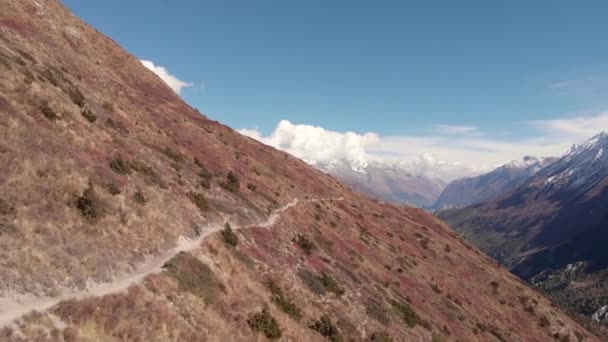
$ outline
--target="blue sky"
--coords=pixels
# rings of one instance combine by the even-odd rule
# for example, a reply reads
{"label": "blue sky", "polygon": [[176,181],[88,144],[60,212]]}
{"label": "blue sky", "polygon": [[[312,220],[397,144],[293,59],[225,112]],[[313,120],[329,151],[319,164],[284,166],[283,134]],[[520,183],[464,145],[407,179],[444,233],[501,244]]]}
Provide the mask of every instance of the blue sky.
{"label": "blue sky", "polygon": [[[530,141],[561,132],[549,130],[556,120],[593,119],[605,111],[608,86],[607,1],[349,1],[93,1],[65,0],[65,4],[86,21],[115,40],[136,56],[164,67],[177,78],[194,84],[180,91],[183,98],[209,116],[236,128],[257,128],[260,135],[270,136],[279,121],[285,119],[294,123],[315,125],[334,131],[374,132],[381,137],[431,137],[460,134],[475,138],[488,136],[506,143]],[[559,149],[590,132],[585,131],[564,139]],[[519,155],[513,151],[502,159]]]}

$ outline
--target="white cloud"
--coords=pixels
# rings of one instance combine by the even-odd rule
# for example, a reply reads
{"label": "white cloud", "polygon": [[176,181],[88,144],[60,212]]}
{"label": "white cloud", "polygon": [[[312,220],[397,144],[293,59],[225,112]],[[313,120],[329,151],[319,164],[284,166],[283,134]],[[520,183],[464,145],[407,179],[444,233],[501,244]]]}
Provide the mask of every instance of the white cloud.
{"label": "white cloud", "polygon": [[351,162],[368,161],[370,157],[365,150],[378,142],[378,136],[373,133],[358,134],[351,132],[339,132],[327,130],[319,126],[305,125],[295,125],[286,120],[282,120],[278,124],[276,128],[271,135],[264,137],[256,130],[252,130],[244,129],[239,131],[243,134],[249,136],[271,146],[281,149],[307,161],[322,162],[326,163],[337,160],[345,160]]}
{"label": "white cloud", "polygon": [[[432,134],[421,136],[408,135],[392,136],[383,136],[373,133],[357,134],[359,133],[330,131],[318,126],[294,124],[283,119],[269,136],[264,136],[257,130],[242,129],[240,132],[264,143],[285,151],[310,162],[319,162],[326,163],[338,160],[343,160],[353,163],[377,162],[402,165],[415,174],[422,174],[439,178],[448,181],[458,178],[480,174],[513,160],[518,160],[527,155],[542,157],[559,156],[568,150],[572,144],[583,142],[608,127],[608,113],[601,113],[594,116],[584,116],[534,121],[523,123],[534,131],[532,137],[515,140],[510,140],[482,134],[478,127],[462,126],[435,126]],[[454,134],[438,134],[436,127],[450,128],[445,130]],[[460,127],[454,130],[450,127]]]}
{"label": "white cloud", "polygon": [[179,79],[175,76],[169,73],[169,72],[166,68],[162,66],[156,65],[152,62],[147,60],[140,60],[145,67],[153,72],[165,82],[175,93],[180,94],[183,87],[190,87],[194,85],[193,83],[186,82]]}
{"label": "white cloud", "polygon": [[548,120],[539,120],[526,122],[529,124],[548,135],[558,137],[569,140],[575,140],[580,141],[588,138],[603,130],[608,129],[608,112],[604,112],[594,116],[581,116]]}
{"label": "white cloud", "polygon": [[434,129],[434,133],[435,132],[438,134],[455,135],[470,134],[475,133],[477,132],[479,128],[474,126],[454,125],[436,125]]}

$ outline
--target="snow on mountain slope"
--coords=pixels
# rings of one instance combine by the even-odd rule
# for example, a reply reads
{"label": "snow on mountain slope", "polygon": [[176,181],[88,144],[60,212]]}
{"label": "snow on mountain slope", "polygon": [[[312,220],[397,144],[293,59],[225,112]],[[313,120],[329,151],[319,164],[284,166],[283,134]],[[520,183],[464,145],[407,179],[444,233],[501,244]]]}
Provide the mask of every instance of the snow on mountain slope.
{"label": "snow on mountain slope", "polygon": [[456,180],[450,183],[442,192],[434,206],[437,209],[461,208],[476,203],[483,201],[514,189],[536,174],[539,170],[555,161],[555,158],[541,158],[526,156],[521,160],[513,161],[498,168],[484,175]]}
{"label": "snow on mountain slope", "polygon": [[[608,277],[608,228],[608,158],[604,152],[608,146],[608,134],[600,133],[582,145],[575,145],[559,159],[538,171],[534,176],[512,191],[462,209],[441,211],[438,215],[476,245],[502,262],[518,275],[541,287],[553,295],[555,299],[574,311],[588,316],[603,305],[608,304],[608,287],[603,285]],[[574,279],[562,277],[575,264],[584,266]]]}

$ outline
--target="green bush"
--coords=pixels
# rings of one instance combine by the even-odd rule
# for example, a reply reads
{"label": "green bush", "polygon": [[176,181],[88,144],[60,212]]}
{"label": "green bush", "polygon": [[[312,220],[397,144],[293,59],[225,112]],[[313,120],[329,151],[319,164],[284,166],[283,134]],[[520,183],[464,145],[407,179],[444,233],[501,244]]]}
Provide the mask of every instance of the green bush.
{"label": "green bush", "polygon": [[390,323],[390,320],[386,309],[382,303],[382,299],[369,298],[366,303],[366,312],[369,316],[386,326]]}
{"label": "green bush", "polygon": [[59,118],[56,112],[49,106],[47,101],[44,101],[40,104],[39,109],[46,118],[50,120],[55,120]]}
{"label": "green bush", "polygon": [[179,162],[183,161],[184,158],[182,154],[168,146],[166,146],[163,151],[164,154],[175,162]]}
{"label": "green bush", "polygon": [[94,123],[97,119],[97,115],[88,108],[83,108],[81,111],[81,113],[89,122]]}
{"label": "green bush", "polygon": [[198,175],[200,179],[200,184],[203,188],[208,189],[211,187],[211,180],[213,176],[213,174],[203,165],[197,160],[199,159],[195,159],[195,164],[199,165],[200,171],[199,169]]}
{"label": "green bush", "polygon": [[391,304],[396,311],[404,322],[411,328],[415,327],[420,321],[420,317],[418,315],[411,307],[407,302],[399,302],[395,300],[391,300]]}
{"label": "green bush", "polygon": [[316,248],[316,247],[313,242],[308,239],[305,235],[299,234],[292,240],[303,250],[305,254],[310,256],[312,253]]}
{"label": "green bush", "polygon": [[85,100],[84,96],[77,87],[70,87],[67,92],[68,92],[68,96],[69,96],[73,103],[82,108],[83,108],[85,104]]}
{"label": "green bush", "polygon": [[137,203],[142,205],[148,202],[145,196],[142,192],[138,191],[136,192],[135,192],[133,196],[133,200]]}
{"label": "green bush", "polygon": [[90,221],[94,221],[101,217],[103,213],[100,206],[99,202],[92,186],[89,186],[83,193],[83,194],[76,199],[75,205],[83,217]]}
{"label": "green bush", "polygon": [[5,218],[11,218],[11,219],[15,216],[16,212],[14,206],[5,200],[1,198],[0,199],[0,217]]}
{"label": "green bush", "polygon": [[122,175],[130,174],[131,172],[131,168],[128,162],[124,160],[121,156],[117,156],[110,160],[109,165],[112,170],[119,174],[124,174]]}
{"label": "green bush", "polygon": [[192,203],[196,205],[196,206],[200,211],[205,212],[209,210],[210,208],[207,200],[203,194],[201,193],[194,192],[190,192],[189,191],[188,196]]}
{"label": "green bush", "polygon": [[117,195],[121,193],[121,190],[117,184],[111,181],[107,183],[106,182],[105,188],[109,194],[113,195]]}
{"label": "green bush", "polygon": [[107,101],[104,101],[102,105],[102,107],[105,111],[110,113],[114,112],[114,108],[113,104]]}
{"label": "green bush", "polygon": [[305,269],[300,269],[297,274],[306,286],[314,293],[319,295],[323,295],[326,293],[326,289],[324,285],[319,278],[309,271]]}
{"label": "green bush", "polygon": [[342,296],[345,292],[344,290],[337,282],[332,276],[325,272],[322,272],[320,277],[319,278],[319,279],[327,291],[333,292],[334,293],[338,296]]}
{"label": "green bush", "polygon": [[299,321],[302,317],[301,311],[293,301],[286,297],[282,290],[278,285],[278,284],[271,279],[267,280],[267,285],[272,295],[272,300],[281,310],[292,318],[296,321]]}
{"label": "green bush", "polygon": [[540,327],[544,328],[550,326],[550,322],[545,315],[540,318],[539,325]]}
{"label": "green bush", "polygon": [[368,339],[367,341],[370,342],[393,342],[393,339],[388,333],[384,332],[374,332]]}
{"label": "green bush", "polygon": [[240,182],[237,176],[231,171],[228,172],[228,173],[225,181],[221,183],[221,186],[225,189],[231,192],[238,192],[240,187]]}
{"label": "green bush", "polygon": [[238,237],[233,231],[230,224],[226,223],[221,233],[225,243],[230,246],[234,246],[233,247],[237,246],[238,242]]}
{"label": "green bush", "polygon": [[316,331],[329,340],[333,342],[339,342],[343,340],[342,336],[337,328],[330,319],[328,315],[324,315],[318,320],[313,322],[309,327],[311,329]]}
{"label": "green bush", "polygon": [[264,334],[268,339],[273,340],[279,339],[282,335],[282,331],[278,323],[275,318],[270,315],[267,308],[265,308],[260,312],[256,313],[250,317],[247,321],[249,327],[253,330]]}
{"label": "green bush", "polygon": [[185,252],[180,252],[174,257],[162,266],[167,271],[170,276],[176,279],[181,289],[190,292],[199,297],[205,300],[206,303],[212,303],[216,297],[219,290],[223,290],[223,286],[219,282],[209,267],[198,259],[190,254]]}

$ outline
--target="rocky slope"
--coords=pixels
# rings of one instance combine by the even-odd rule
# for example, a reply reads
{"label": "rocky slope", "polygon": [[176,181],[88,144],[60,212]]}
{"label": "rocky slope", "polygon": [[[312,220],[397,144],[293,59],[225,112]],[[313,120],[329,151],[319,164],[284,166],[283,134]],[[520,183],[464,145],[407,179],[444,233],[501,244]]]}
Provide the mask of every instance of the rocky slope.
{"label": "rocky slope", "polygon": [[364,193],[381,200],[397,203],[407,204],[419,207],[430,207],[434,204],[444,187],[444,183],[440,180],[435,179],[422,175],[415,175],[408,171],[404,168],[397,165],[388,165],[371,163],[355,168],[351,165],[347,163],[338,161],[333,163],[322,165],[315,165],[320,169],[334,176],[344,183],[356,190]]}
{"label": "rocky slope", "polygon": [[[569,294],[559,295],[573,297],[572,293],[587,289],[593,294],[591,299],[605,298],[608,293],[604,290],[591,290],[607,278],[601,274],[608,266],[608,260],[605,247],[608,240],[608,232],[605,228],[608,221],[608,213],[605,209],[608,198],[608,157],[603,153],[608,147],[608,135],[601,133],[582,145],[575,146],[557,161],[541,170],[524,184],[515,190],[482,203],[459,210],[443,212],[439,215],[486,251],[505,263],[517,274],[548,290],[567,289]],[[582,313],[589,314],[605,303],[601,301],[595,304],[595,309],[572,298],[568,304]],[[572,278],[571,271],[573,266],[578,264],[582,271]]]}
{"label": "rocky slope", "polygon": [[0,330],[1,341],[246,341],[272,339],[298,340],[447,341],[545,341],[550,338],[593,341],[599,340],[539,295],[455,234],[444,223],[420,209],[379,203],[355,192],[296,158],[243,136],[193,110],[136,59],[111,41],[73,16],[65,7],[53,0],[0,1],[0,171],[0,317],[10,317],[25,306],[41,309],[6,323]]}
{"label": "rocky slope", "polygon": [[453,209],[460,208],[492,198],[516,188],[533,176],[542,168],[555,161],[555,158],[539,158],[527,156],[521,160],[509,163],[481,176],[459,179],[452,182],[443,190],[437,201],[434,205],[434,209]]}

